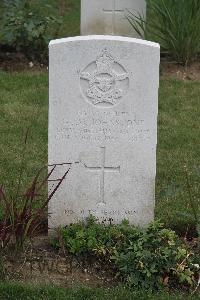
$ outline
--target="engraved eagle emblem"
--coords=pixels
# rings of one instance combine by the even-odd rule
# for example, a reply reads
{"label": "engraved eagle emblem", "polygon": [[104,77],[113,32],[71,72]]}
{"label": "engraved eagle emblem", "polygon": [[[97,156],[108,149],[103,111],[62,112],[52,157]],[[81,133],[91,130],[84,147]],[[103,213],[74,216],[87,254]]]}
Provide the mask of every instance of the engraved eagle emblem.
{"label": "engraved eagle emblem", "polygon": [[127,74],[121,66],[121,75],[117,70],[116,72],[115,64],[117,64],[112,56],[108,52],[105,48],[97,58],[95,62],[96,66],[95,70],[87,71],[87,69],[80,74],[80,78],[84,80],[88,81],[88,88],[86,92],[87,97],[89,97],[92,102],[92,104],[96,105],[100,103],[106,103],[112,105],[116,104],[117,100],[121,98],[124,92],[122,87],[117,83],[128,79],[128,72]]}

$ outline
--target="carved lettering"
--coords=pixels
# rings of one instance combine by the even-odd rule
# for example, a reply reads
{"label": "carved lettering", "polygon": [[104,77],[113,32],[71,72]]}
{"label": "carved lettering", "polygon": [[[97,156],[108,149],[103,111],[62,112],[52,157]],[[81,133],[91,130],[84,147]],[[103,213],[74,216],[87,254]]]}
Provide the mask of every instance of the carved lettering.
{"label": "carved lettering", "polygon": [[150,130],[145,125],[145,121],[135,116],[131,117],[129,112],[121,111],[107,111],[106,113],[101,111],[93,112],[85,110],[78,112],[77,118],[72,122],[69,120],[63,120],[61,128],[57,128],[56,139],[74,139],[90,141],[99,141],[103,143],[105,141],[114,141],[116,142],[121,139],[126,138],[130,143],[141,142],[145,141],[150,139]]}

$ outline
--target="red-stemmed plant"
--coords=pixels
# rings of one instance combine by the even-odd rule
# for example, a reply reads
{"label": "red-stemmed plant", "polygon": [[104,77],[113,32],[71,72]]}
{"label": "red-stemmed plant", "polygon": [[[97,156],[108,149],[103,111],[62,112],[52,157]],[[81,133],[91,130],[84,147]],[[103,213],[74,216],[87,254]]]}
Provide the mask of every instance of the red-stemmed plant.
{"label": "red-stemmed plant", "polygon": [[[50,170],[48,174],[42,177],[43,172],[47,170],[47,167],[41,168],[35,176],[25,192],[21,192],[22,188],[22,177],[24,169],[24,164],[27,141],[28,133],[28,129],[25,136],[25,138],[22,153],[19,174],[17,186],[11,196],[7,193],[2,185],[0,185],[0,204],[2,211],[0,218],[0,250],[4,249],[11,241],[18,248],[23,247],[25,240],[32,237],[40,231],[42,225],[48,216],[47,208],[48,204],[66,177],[70,170],[72,163],[57,164],[49,166]],[[45,190],[52,174],[59,165],[66,165],[67,169],[61,178],[56,180],[55,186],[49,194],[48,196],[41,194]]]}
{"label": "red-stemmed plant", "polygon": [[[34,178],[32,182],[25,192],[17,198],[13,199],[14,197],[8,198],[2,186],[0,186],[0,201],[2,205],[3,209],[3,213],[0,222],[0,239],[1,243],[0,247],[5,248],[10,241],[14,242],[17,247],[23,247],[24,242],[28,237],[30,238],[34,236],[39,230],[44,220],[47,219],[47,206],[49,202],[52,198],[66,177],[71,168],[71,164],[69,162],[69,167],[62,177],[63,178],[58,179],[55,186],[49,195],[42,200],[41,199],[42,195],[41,194],[42,189],[46,188],[49,178],[54,171],[57,165],[54,165],[51,170],[45,178],[41,181],[39,181],[40,176],[44,168],[42,168]],[[17,202],[20,198],[20,204]]]}

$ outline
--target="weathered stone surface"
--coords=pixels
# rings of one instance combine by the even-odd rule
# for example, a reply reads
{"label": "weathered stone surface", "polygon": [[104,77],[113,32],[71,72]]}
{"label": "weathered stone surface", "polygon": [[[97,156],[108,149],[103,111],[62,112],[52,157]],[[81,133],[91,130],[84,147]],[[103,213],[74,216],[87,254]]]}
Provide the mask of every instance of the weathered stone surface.
{"label": "weathered stone surface", "polygon": [[133,224],[145,225],[153,219],[154,213],[154,191],[156,168],[157,120],[158,104],[159,68],[160,53],[158,44],[137,39],[106,36],[92,36],[88,37],[77,37],[51,41],[50,46],[50,89],[49,112],[49,165],[58,164],[50,179],[49,188],[49,193],[68,168],[67,163],[72,163],[71,170],[49,204],[49,226],[53,228],[83,219],[92,214],[102,221],[117,223],[127,218]]}
{"label": "weathered stone surface", "polygon": [[81,0],[81,35],[102,34],[119,35],[123,36],[138,37],[138,34],[134,30],[128,21],[125,16],[127,11],[131,11],[137,14],[139,14],[145,17],[146,15],[146,0]]}

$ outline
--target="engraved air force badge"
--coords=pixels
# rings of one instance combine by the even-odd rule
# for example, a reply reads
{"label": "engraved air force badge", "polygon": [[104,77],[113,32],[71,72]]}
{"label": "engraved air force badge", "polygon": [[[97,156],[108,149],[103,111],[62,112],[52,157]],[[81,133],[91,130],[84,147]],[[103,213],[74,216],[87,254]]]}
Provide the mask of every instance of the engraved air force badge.
{"label": "engraved air force badge", "polygon": [[127,91],[129,84],[129,76],[125,69],[118,63],[106,49],[104,49],[101,54],[97,57],[96,61],[89,64],[80,74],[80,79],[82,91],[84,95],[90,103],[96,106],[109,107],[118,104],[120,100]]}

